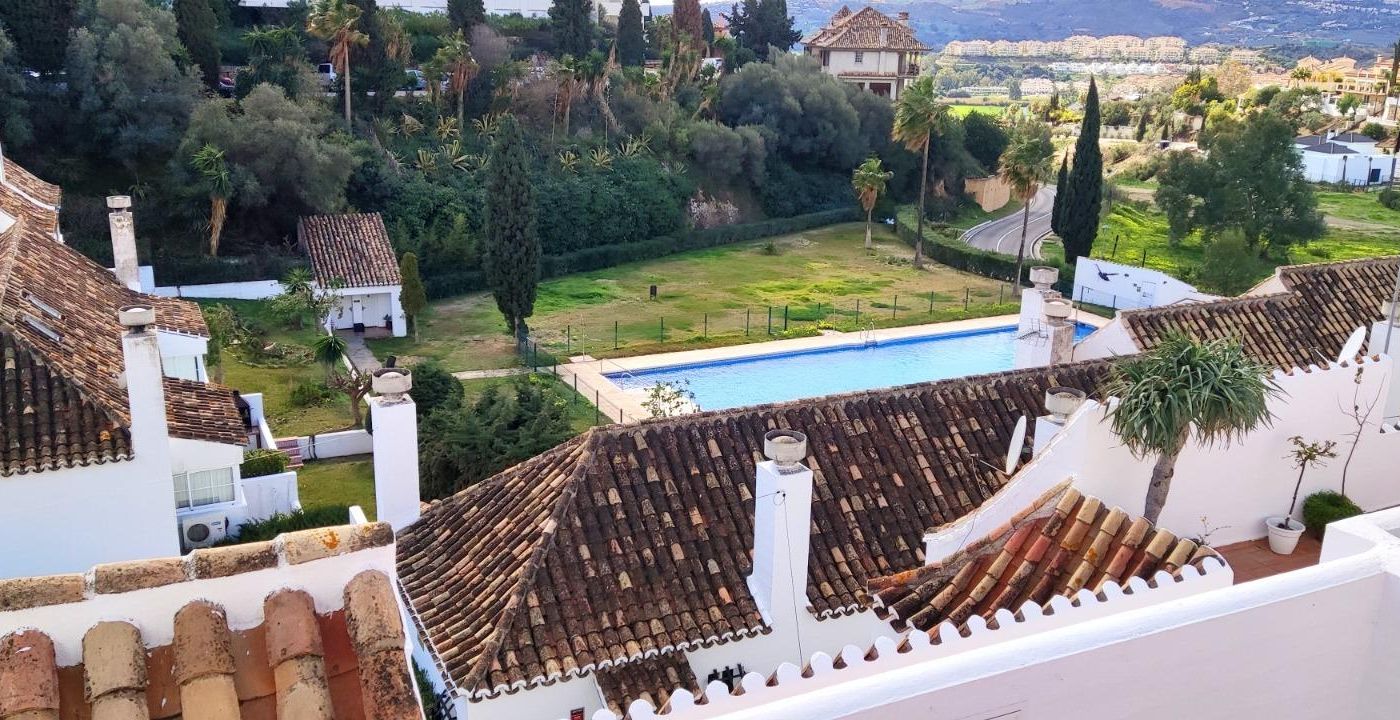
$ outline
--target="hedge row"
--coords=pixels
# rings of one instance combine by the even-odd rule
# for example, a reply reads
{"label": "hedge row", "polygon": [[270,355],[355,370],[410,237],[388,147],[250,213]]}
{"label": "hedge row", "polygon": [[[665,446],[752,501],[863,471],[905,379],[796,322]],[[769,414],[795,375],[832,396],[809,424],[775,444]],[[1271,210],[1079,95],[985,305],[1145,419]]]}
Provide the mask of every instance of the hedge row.
{"label": "hedge row", "polygon": [[[970,246],[958,239],[936,234],[931,236],[925,231],[923,250],[926,257],[946,266],[1010,283],[1016,271],[1016,259],[1012,256],[983,250]],[[1028,284],[1030,267],[1049,265],[1059,270],[1059,278],[1055,288],[1066,294],[1072,291],[1074,280],[1074,267],[1040,260],[1028,260],[1022,268],[1022,284]],[[911,246],[915,245],[916,231],[901,219],[896,219],[896,231],[899,238]]]}
{"label": "hedge row", "polygon": [[[812,213],[790,217],[690,231],[639,242],[598,246],[564,254],[543,257],[541,261],[541,276],[547,278],[611,267],[626,263],[658,258],[677,253],[714,247],[792,233],[832,224],[860,220],[859,210],[852,207]],[[425,291],[430,299],[440,299],[486,288],[485,274],[478,270],[465,270],[461,272],[424,277]]]}
{"label": "hedge row", "polygon": [[258,255],[234,257],[210,257],[206,256],[180,257],[165,256],[156,258],[153,264],[157,282],[163,285],[192,285],[262,280],[283,278],[292,268],[309,266],[305,257],[266,253]]}

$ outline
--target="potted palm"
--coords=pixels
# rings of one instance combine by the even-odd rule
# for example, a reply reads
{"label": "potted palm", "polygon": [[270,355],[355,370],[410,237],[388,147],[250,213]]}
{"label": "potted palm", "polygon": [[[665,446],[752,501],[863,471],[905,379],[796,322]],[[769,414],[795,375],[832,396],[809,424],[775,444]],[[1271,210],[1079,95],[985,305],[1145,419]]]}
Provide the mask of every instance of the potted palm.
{"label": "potted palm", "polygon": [[1305,472],[1310,467],[1319,467],[1325,464],[1326,460],[1336,457],[1335,442],[1306,442],[1299,436],[1293,436],[1288,441],[1293,445],[1287,456],[1299,471],[1289,508],[1286,514],[1281,516],[1270,516],[1265,519],[1268,534],[1270,549],[1277,554],[1288,555],[1295,551],[1300,536],[1305,529],[1305,525],[1293,517]]}

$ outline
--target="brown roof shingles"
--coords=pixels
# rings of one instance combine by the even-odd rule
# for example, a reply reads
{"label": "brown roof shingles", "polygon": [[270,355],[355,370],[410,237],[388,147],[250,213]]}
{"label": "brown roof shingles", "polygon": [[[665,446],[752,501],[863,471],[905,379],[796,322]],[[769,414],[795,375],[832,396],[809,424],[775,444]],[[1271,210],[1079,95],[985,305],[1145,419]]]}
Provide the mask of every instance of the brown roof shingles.
{"label": "brown roof shingles", "polygon": [[823,49],[927,51],[929,47],[918,40],[912,28],[868,6],[854,13],[844,6],[827,24],[803,40],[803,45]]}
{"label": "brown roof shingles", "polygon": [[939,624],[947,621],[962,630],[973,615],[990,621],[998,610],[1018,611],[1027,601],[1044,606],[1054,595],[1070,597],[1083,588],[1097,593],[1106,583],[1122,584],[1132,577],[1147,579],[1161,570],[1175,575],[1186,563],[1198,564],[1215,552],[1130,515],[1065,485],[1040,498],[1007,524],[941,562],[870,581],[871,602],[880,616],[889,618],[897,631],[911,626],[937,636]]}
{"label": "brown roof shingles", "polygon": [[299,242],[309,255],[316,280],[324,285],[333,282],[343,283],[345,287],[392,286],[402,284],[397,261],[381,216],[377,213],[351,213],[335,215],[303,216],[298,223]]}
{"label": "brown roof shingles", "polygon": [[1247,352],[1260,361],[1285,370],[1333,361],[1356,328],[1368,328],[1381,318],[1381,302],[1390,298],[1400,264],[1400,256],[1351,261],[1283,267],[1277,271],[1286,291],[1281,293],[1151,309],[1122,311],[1122,322],[1141,350],[1151,349],[1172,331],[1181,331],[1199,339],[1232,338],[1239,340]]}
{"label": "brown roof shingles", "polygon": [[630,426],[601,427],[428,508],[421,519],[399,535],[399,574],[424,631],[449,675],[462,690],[491,694],[498,688],[552,681],[607,663],[640,660],[643,656],[768,631],[747,586],[752,536],[754,472],[766,430],[788,427],[806,432],[815,484],[807,597],[818,617],[860,608],[868,579],[921,566],[923,532],[972,511],[1008,480],[999,468],[1019,417],[1044,415],[1043,392],[1056,384],[1093,390],[1108,364],[1092,362],[697,415]]}
{"label": "brown roof shingles", "polygon": [[674,690],[682,688],[698,696],[700,690],[698,681],[684,652],[667,652],[642,660],[624,663],[596,671],[596,680],[609,709],[620,717],[625,716],[631,703],[639,699],[645,700],[658,709],[664,708]]}
{"label": "brown roof shingles", "polygon": [[[406,720],[421,717],[404,653],[404,635],[390,579],[380,571],[364,570],[350,580],[344,588],[344,610],[317,615],[311,596],[302,590],[285,589],[272,593],[262,603],[264,622],[255,628],[234,631],[228,626],[224,607],[194,598],[174,614],[174,644],[147,648],[136,625],[126,622],[101,622],[88,629],[82,640],[82,663],[72,668],[57,668],[53,644],[41,627],[0,637],[0,720],[22,717],[101,717],[200,718],[236,720],[249,717],[312,720],[359,718]],[[331,535],[338,540],[328,554],[336,555],[392,542],[392,533],[385,524],[320,529],[289,534],[261,545],[276,549],[280,543],[323,542]],[[0,581],[5,586],[46,578],[26,578]],[[123,564],[129,566],[165,562],[162,559]],[[172,581],[185,582],[202,579],[197,574]],[[190,596],[198,598],[198,587],[190,586]],[[35,710],[52,715],[22,715]]]}

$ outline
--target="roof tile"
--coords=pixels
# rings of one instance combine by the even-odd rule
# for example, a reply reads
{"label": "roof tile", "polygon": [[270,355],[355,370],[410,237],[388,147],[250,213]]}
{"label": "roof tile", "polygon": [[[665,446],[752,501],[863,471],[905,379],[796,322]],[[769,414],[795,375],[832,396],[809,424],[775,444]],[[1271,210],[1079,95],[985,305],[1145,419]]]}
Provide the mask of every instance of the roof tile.
{"label": "roof tile", "polygon": [[298,241],[309,255],[316,280],[324,285],[335,281],[343,283],[345,287],[392,286],[402,284],[398,264],[380,213],[348,213],[350,214],[303,216],[298,223]]}

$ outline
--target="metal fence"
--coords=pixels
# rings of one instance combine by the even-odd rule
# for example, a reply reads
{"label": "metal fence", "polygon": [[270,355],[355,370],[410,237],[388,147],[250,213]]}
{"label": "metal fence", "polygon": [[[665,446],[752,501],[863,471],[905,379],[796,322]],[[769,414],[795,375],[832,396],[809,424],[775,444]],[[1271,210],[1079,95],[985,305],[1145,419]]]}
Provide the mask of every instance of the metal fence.
{"label": "metal fence", "polygon": [[[594,409],[594,424],[624,423],[637,422],[648,417],[622,407],[603,394],[605,389],[567,368],[568,359],[551,351],[548,345],[540,343],[535,337],[527,337],[516,344],[523,365],[529,367],[533,372],[553,375],[574,391],[569,402],[576,404],[582,400],[591,403]],[[603,360],[603,373],[628,372],[614,363]]]}
{"label": "metal fence", "polygon": [[[996,289],[968,287],[954,293],[893,294],[884,298],[856,298],[830,302],[753,306],[681,314],[621,317],[609,323],[569,324],[535,328],[532,332],[532,346],[520,348],[526,365],[546,365],[580,355],[602,356],[683,349],[688,345],[697,346],[803,336],[826,330],[854,333],[864,329],[956,320],[1018,311],[1016,297],[1010,285],[1000,284]],[[536,362],[533,358],[537,352],[555,359],[550,362]]]}

